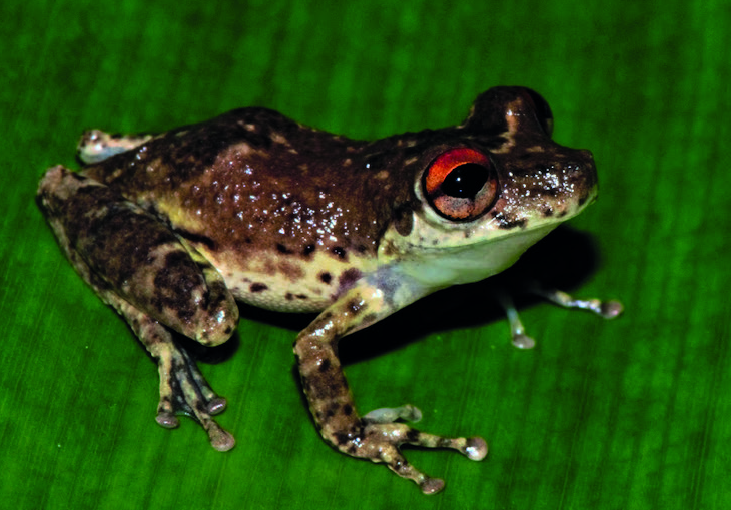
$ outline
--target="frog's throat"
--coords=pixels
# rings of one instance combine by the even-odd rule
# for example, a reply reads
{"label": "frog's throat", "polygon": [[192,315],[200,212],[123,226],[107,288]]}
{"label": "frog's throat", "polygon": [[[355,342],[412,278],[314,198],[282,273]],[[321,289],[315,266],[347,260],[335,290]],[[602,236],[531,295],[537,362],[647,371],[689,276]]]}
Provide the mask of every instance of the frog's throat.
{"label": "frog's throat", "polygon": [[554,223],[499,238],[462,246],[424,249],[414,246],[412,250],[406,249],[407,255],[393,261],[399,272],[418,282],[425,287],[434,289],[446,287],[451,285],[477,282],[499,273],[513,265],[527,249],[556,228],[559,223]]}

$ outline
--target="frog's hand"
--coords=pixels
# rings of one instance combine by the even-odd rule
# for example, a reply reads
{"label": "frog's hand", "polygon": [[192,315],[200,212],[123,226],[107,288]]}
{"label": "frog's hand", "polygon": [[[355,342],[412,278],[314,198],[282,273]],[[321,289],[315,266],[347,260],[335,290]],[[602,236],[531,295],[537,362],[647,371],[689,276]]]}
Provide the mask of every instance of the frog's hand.
{"label": "frog's hand", "polygon": [[136,148],[153,138],[153,135],[140,135],[124,136],[112,135],[99,130],[91,130],[84,132],[77,146],[77,154],[82,163],[86,165],[96,164],[113,156]]}
{"label": "frog's hand", "polygon": [[119,312],[158,363],[161,381],[157,421],[166,428],[178,425],[174,413],[190,414],[205,428],[215,449],[226,450],[234,446],[233,438],[211,419],[211,415],[223,410],[225,402],[214,394],[188,356],[175,342],[169,329],[175,330],[206,345],[216,345],[226,340],[232,332],[238,319],[238,308],[217,272],[182,244],[172,232],[160,221],[106,186],[59,166],[49,170],[41,181],[38,193],[39,203],[63,250],[76,270],[103,300]]}
{"label": "frog's hand", "polygon": [[398,475],[412,480],[418,484],[424,493],[430,494],[440,491],[445,483],[440,479],[428,477],[409,464],[400,451],[401,444],[409,444],[432,448],[451,448],[459,451],[472,460],[481,460],[487,455],[487,445],[482,438],[447,438],[425,433],[393,420],[406,416],[412,419],[420,417],[420,413],[412,407],[376,411],[361,418],[358,414],[337,354],[337,343],[340,338],[385,317],[397,309],[392,300],[384,298],[384,292],[364,284],[351,290],[314,320],[308,327],[299,334],[294,347],[303,386],[313,418],[322,436],[337,449],[349,455],[385,463]]}
{"label": "frog's hand", "polygon": [[[615,300],[585,299],[578,299],[562,291],[555,289],[546,289],[535,283],[531,286],[530,292],[547,299],[557,305],[570,309],[588,310],[605,319],[613,319],[619,316],[623,311],[623,306],[621,302]],[[505,311],[509,322],[513,345],[520,349],[531,349],[535,347],[536,343],[534,339],[526,334],[526,330],[520,318],[512,297],[505,289],[498,289],[497,294],[498,301]]]}

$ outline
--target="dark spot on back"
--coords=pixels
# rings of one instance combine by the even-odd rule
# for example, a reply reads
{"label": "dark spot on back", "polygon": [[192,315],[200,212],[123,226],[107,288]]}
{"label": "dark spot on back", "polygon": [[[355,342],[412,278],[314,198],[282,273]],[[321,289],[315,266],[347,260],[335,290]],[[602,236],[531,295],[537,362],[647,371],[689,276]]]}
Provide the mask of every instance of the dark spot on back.
{"label": "dark spot on back", "polygon": [[304,247],[302,252],[304,256],[308,256],[315,251],[315,246],[311,244],[309,245],[307,245]]}
{"label": "dark spot on back", "polygon": [[347,255],[347,252],[343,247],[337,246],[332,249],[332,252],[340,258],[345,259]]}
{"label": "dark spot on back", "polygon": [[303,270],[299,266],[290,263],[286,261],[282,261],[277,264],[276,269],[281,273],[285,275],[290,281],[294,281],[299,278],[303,277]]}
{"label": "dark spot on back", "polygon": [[326,284],[330,284],[332,280],[332,275],[328,272],[320,272],[318,276],[320,280],[321,281]]}
{"label": "dark spot on back", "polygon": [[276,249],[279,253],[286,254],[290,254],[293,252],[290,250],[282,244],[278,243],[276,245]]}

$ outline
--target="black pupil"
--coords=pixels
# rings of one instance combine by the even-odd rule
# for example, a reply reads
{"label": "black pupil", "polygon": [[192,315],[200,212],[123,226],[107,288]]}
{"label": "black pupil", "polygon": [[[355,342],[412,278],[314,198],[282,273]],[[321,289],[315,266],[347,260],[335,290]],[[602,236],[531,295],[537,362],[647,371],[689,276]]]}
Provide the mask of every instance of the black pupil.
{"label": "black pupil", "polygon": [[470,163],[461,165],[452,170],[441,185],[441,191],[449,196],[459,198],[474,198],[483,187],[489,178],[489,170],[484,166]]}

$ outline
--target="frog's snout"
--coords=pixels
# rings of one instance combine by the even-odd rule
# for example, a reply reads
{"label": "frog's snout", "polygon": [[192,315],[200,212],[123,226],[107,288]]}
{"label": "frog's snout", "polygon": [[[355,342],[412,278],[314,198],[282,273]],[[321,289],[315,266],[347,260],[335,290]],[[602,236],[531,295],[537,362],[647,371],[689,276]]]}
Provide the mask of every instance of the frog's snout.
{"label": "frog's snout", "polygon": [[583,149],[576,151],[576,155],[567,166],[570,169],[576,172],[596,175],[596,169],[593,154],[588,150]]}
{"label": "frog's snout", "polygon": [[597,186],[597,176],[596,167],[592,153],[588,150],[576,150],[574,156],[567,163],[564,168],[564,171],[569,180],[578,184],[587,194],[591,193],[591,190]]}

